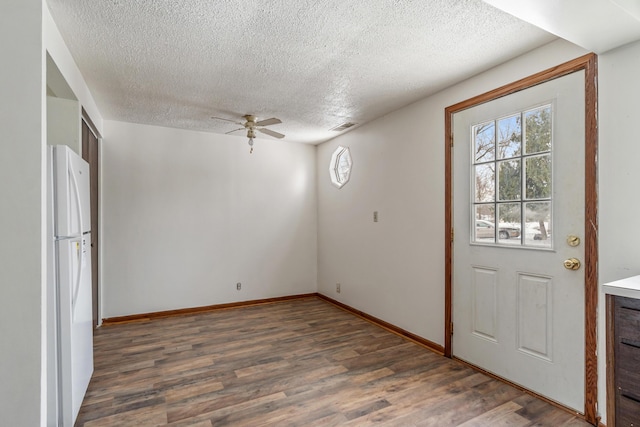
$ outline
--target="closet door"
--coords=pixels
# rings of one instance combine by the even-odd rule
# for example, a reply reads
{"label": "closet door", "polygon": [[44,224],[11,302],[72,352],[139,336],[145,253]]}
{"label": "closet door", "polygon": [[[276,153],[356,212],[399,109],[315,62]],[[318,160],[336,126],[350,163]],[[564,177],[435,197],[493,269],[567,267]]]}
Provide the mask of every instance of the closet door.
{"label": "closet door", "polygon": [[93,308],[93,324],[95,328],[99,323],[99,276],[98,272],[99,252],[99,142],[97,137],[86,122],[82,120],[82,158],[90,164],[90,198],[92,241],[91,239],[92,282]]}

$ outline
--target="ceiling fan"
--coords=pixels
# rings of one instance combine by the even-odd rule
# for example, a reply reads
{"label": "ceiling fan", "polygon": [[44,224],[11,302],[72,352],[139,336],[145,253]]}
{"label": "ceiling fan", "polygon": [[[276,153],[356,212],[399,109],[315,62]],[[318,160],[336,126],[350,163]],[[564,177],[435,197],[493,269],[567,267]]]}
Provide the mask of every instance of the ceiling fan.
{"label": "ceiling fan", "polygon": [[231,122],[243,127],[227,132],[225,134],[231,134],[231,133],[246,129],[248,141],[250,147],[250,153],[253,153],[253,146],[256,130],[260,132],[279,139],[284,138],[285,135],[264,127],[282,123],[280,119],[276,118],[272,118],[256,121],[256,116],[247,114],[242,117],[246,120],[244,123],[225,118],[212,116],[212,118]]}

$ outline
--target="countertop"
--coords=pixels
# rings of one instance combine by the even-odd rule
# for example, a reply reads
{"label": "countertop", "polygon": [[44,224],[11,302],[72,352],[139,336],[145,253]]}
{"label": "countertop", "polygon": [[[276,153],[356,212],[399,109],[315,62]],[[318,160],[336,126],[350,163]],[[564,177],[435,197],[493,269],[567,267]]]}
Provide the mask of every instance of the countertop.
{"label": "countertop", "polygon": [[602,285],[602,289],[604,293],[618,296],[640,299],[640,275],[639,275],[604,284]]}

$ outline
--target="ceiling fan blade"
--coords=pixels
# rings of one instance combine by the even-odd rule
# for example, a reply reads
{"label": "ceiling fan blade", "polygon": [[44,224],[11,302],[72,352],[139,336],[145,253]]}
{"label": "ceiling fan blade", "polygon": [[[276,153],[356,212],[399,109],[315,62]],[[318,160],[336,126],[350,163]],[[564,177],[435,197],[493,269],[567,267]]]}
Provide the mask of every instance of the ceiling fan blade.
{"label": "ceiling fan blade", "polygon": [[230,134],[234,132],[236,132],[240,130],[244,130],[245,128],[243,127],[241,128],[240,128],[227,132],[224,133],[226,134]]}
{"label": "ceiling fan blade", "polygon": [[268,126],[270,125],[282,123],[280,119],[276,118],[269,118],[271,119],[267,119],[259,121],[260,122],[255,123],[256,126]]}
{"label": "ceiling fan blade", "polygon": [[242,123],[238,122],[238,121],[225,118],[213,116],[210,118],[231,122],[240,125],[242,125]]}
{"label": "ceiling fan blade", "polygon": [[269,129],[264,129],[260,128],[262,129],[257,129],[258,131],[271,136],[279,139],[284,138],[285,135],[282,134]]}

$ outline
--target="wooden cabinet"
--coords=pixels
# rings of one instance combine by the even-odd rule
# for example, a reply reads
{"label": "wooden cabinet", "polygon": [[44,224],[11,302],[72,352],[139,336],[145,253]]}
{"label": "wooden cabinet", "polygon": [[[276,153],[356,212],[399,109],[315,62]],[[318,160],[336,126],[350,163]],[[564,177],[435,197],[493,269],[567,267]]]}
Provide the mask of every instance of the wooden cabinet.
{"label": "wooden cabinet", "polygon": [[[611,426],[640,427],[640,299],[617,296],[609,296],[608,307],[610,312],[608,316],[609,322],[609,352],[613,354],[608,354],[609,372],[614,378],[609,378],[610,384],[610,394],[609,399],[613,399],[613,405],[609,405],[609,411],[613,411],[609,418]],[[616,416],[613,420],[611,415]]]}

